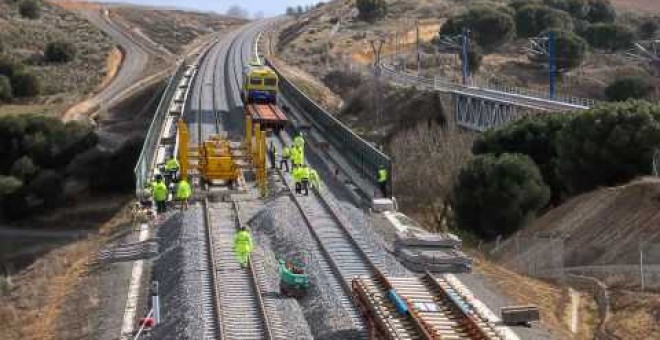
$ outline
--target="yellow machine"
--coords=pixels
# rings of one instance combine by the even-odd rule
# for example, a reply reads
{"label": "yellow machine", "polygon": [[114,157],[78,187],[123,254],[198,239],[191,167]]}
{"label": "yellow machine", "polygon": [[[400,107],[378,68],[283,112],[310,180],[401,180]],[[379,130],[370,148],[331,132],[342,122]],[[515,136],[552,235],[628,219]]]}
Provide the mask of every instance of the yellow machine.
{"label": "yellow machine", "polygon": [[202,145],[199,151],[199,168],[202,181],[206,183],[211,183],[215,180],[224,180],[228,181],[230,186],[237,181],[240,175],[240,171],[235,163],[232,155],[229,141],[223,139],[219,136],[213,135],[206,141]]}
{"label": "yellow machine", "polygon": [[253,59],[244,70],[244,76],[242,90],[242,98],[245,103],[271,103],[275,104],[277,100],[278,88],[278,77],[274,70],[271,68],[262,64],[258,59]]}

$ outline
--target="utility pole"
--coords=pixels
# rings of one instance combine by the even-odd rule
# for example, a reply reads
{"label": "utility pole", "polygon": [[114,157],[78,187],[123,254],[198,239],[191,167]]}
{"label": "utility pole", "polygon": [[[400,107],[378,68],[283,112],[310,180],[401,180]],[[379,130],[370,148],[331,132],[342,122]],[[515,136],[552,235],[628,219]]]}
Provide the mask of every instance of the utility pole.
{"label": "utility pole", "polygon": [[415,21],[416,33],[416,44],[417,64],[417,73],[418,77],[421,77],[421,59],[420,42],[419,25],[419,21],[417,20]]}
{"label": "utility pole", "polygon": [[469,57],[468,59],[469,53],[469,30],[466,28],[464,28],[462,34],[462,46],[461,50],[462,54],[462,81],[463,85],[467,85],[467,81],[469,76]]}
{"label": "utility pole", "polygon": [[557,71],[556,60],[556,47],[555,32],[551,31],[550,30],[548,38],[549,72],[549,93],[550,99],[555,99],[555,76]]}
{"label": "utility pole", "polygon": [[382,46],[384,42],[382,39],[375,39],[370,41],[371,46],[374,54],[374,79],[375,83],[373,87],[375,92],[373,97],[374,99],[374,106],[376,113],[376,120],[379,124],[381,117],[381,100],[382,95],[380,87],[381,65],[381,56]]}

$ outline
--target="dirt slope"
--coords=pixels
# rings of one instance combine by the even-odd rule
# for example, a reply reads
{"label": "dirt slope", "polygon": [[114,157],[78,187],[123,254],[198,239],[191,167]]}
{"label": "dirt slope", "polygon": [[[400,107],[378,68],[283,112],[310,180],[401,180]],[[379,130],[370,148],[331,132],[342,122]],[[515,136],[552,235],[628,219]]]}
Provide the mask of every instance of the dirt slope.
{"label": "dirt slope", "polygon": [[[533,225],[522,232],[521,237],[537,235],[553,236],[556,238],[563,237],[564,264],[566,267],[579,266],[636,264],[639,260],[639,247],[641,240],[648,245],[660,244],[660,178],[643,178],[622,186],[601,189],[575,197],[559,207],[550,211],[537,220]],[[543,261],[533,253],[544,250],[534,247],[512,258],[508,262],[530,258],[537,258],[539,262]],[[652,257],[649,263],[656,263]],[[648,256],[658,256],[652,253]],[[547,257],[545,261],[552,261]]]}

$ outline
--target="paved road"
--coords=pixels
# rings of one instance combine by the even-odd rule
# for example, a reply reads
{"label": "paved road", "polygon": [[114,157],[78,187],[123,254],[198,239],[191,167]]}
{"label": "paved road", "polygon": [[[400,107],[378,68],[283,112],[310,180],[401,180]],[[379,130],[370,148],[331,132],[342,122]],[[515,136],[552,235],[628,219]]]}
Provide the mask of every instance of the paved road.
{"label": "paved road", "polygon": [[130,33],[123,31],[123,27],[113,22],[107,15],[106,10],[84,9],[77,12],[94,25],[107,34],[119,45],[123,52],[123,58],[122,63],[118,72],[110,83],[92,98],[67,111],[64,117],[65,120],[78,119],[80,115],[94,111],[96,107],[102,106],[145,76],[145,72],[151,57],[156,56],[155,51],[149,47],[145,47],[146,43],[131,36]]}

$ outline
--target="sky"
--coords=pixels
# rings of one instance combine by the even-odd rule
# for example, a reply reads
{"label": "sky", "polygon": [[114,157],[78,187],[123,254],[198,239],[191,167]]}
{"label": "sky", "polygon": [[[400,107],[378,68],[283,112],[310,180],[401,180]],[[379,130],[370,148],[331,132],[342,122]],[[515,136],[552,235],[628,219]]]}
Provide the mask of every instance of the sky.
{"label": "sky", "polygon": [[219,13],[225,13],[230,6],[237,5],[247,10],[252,16],[259,11],[263,11],[266,16],[273,16],[284,13],[287,7],[301,5],[311,5],[319,2],[322,0],[94,0],[98,2],[117,2],[138,4],[142,5],[176,7],[186,9],[192,9],[204,11],[213,11]]}

